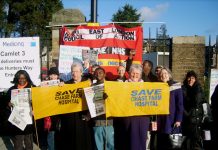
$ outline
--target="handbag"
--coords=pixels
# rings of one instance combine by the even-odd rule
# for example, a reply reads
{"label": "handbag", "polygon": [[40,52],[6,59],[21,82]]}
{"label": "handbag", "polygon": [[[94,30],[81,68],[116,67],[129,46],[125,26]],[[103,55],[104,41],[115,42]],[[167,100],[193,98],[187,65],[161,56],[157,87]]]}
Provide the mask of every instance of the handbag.
{"label": "handbag", "polygon": [[177,129],[177,127],[174,127],[171,134],[169,134],[169,138],[171,146],[172,149],[176,149],[181,148],[184,140],[185,140],[185,136],[183,136],[181,132],[181,128],[179,127],[178,126],[180,133],[175,133],[175,132]]}

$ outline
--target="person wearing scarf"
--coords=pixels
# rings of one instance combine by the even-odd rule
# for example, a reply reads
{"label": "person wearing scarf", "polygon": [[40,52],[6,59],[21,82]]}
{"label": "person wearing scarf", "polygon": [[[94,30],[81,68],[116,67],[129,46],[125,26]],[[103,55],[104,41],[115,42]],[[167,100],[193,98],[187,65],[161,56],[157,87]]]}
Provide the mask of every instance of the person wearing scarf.
{"label": "person wearing scarf", "polygon": [[[119,132],[116,132],[117,130],[115,132],[115,149],[118,150],[145,150],[146,148],[147,130],[148,132],[150,120],[149,122],[149,117],[145,116],[133,116],[131,117],[122,117],[119,121]],[[136,64],[132,64],[129,70],[129,79],[124,82],[145,82],[141,79],[142,75],[142,69],[141,65]]]}
{"label": "person wearing scarf", "polygon": [[180,132],[178,128],[179,126],[180,128],[183,116],[183,109],[184,111],[183,104],[183,95],[181,87],[182,86],[174,81],[173,80],[171,72],[168,68],[164,67],[161,69],[160,76],[160,80],[163,82],[168,83],[168,84],[170,87],[170,91],[169,110],[169,115],[157,115],[157,150],[167,150],[171,149],[171,145],[170,141],[169,136],[173,131],[173,130],[176,126],[177,131],[176,129],[175,133],[179,133]]}
{"label": "person wearing scarf", "polygon": [[[28,124],[24,130],[24,131],[21,130],[13,125],[12,126],[11,130],[12,134],[11,138],[14,145],[14,149],[17,150],[23,150],[23,145],[24,145],[26,150],[33,150],[33,136],[32,134],[34,130],[33,127],[33,125]],[[6,97],[5,99],[8,106],[12,108],[13,106],[13,104],[11,102],[11,91],[14,89],[19,89],[30,88],[34,86],[35,86],[30,78],[29,74],[24,70],[19,70],[15,75],[13,80],[12,83],[14,84],[7,92]]]}

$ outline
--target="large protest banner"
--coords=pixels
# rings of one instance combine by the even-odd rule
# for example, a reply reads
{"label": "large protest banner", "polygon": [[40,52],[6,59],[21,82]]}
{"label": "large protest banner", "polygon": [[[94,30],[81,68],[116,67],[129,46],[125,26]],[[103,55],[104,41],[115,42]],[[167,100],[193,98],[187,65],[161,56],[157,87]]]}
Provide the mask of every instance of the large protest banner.
{"label": "large protest banner", "polygon": [[39,46],[39,37],[23,37],[21,38],[0,38],[0,78],[1,76],[0,85],[0,91],[2,91],[12,86],[11,80],[12,81],[13,80],[15,73],[19,70],[26,70],[29,74],[34,84],[39,85],[40,81],[40,67]]}
{"label": "large protest banner", "polygon": [[148,115],[165,114],[169,114],[169,94],[170,92],[169,87],[167,83],[163,83],[135,82],[121,82],[105,81],[104,86],[105,84],[105,93],[109,96],[106,100],[106,116],[109,117],[120,117],[133,116]]}
{"label": "large protest banner", "polygon": [[66,84],[62,87],[58,86],[46,87],[33,87],[32,90],[32,100],[34,116],[35,119],[38,119],[59,114],[71,113],[72,112],[77,112],[88,109],[87,106],[85,98],[83,98],[83,88],[89,87],[90,85],[90,81],[84,81],[86,82],[82,82],[74,84]]}
{"label": "large protest banner", "polygon": [[143,34],[142,27],[126,28],[120,26],[109,24],[111,25],[101,26],[79,26],[73,30],[71,31],[66,28],[67,27],[62,28],[61,35],[61,44],[63,45],[76,46],[80,47],[82,46],[90,49],[90,51],[97,51],[98,53],[98,63],[106,69],[106,72],[110,72],[113,74],[109,74],[113,79],[113,75],[116,74],[116,70],[117,66],[121,64],[125,65],[125,61],[128,57],[130,50],[134,50],[137,52],[136,53],[133,59],[134,59],[134,63],[141,63],[142,59],[142,48]]}

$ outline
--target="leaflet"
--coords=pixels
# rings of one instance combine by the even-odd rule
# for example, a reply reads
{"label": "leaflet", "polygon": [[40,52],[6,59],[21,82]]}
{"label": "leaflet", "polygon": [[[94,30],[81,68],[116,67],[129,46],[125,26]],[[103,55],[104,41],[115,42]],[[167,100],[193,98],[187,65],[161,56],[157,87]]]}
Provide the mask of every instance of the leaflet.
{"label": "leaflet", "polygon": [[104,84],[99,84],[101,85],[91,86],[93,87],[84,88],[84,91],[88,107],[90,112],[91,118],[104,114],[105,114],[105,101],[103,97],[104,88]]}

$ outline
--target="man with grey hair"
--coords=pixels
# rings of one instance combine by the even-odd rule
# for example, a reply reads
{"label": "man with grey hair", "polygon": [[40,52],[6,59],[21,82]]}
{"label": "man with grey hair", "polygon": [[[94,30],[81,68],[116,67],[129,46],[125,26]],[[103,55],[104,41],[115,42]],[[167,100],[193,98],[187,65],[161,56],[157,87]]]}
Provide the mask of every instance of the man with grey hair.
{"label": "man with grey hair", "polygon": [[[71,71],[72,79],[71,80],[66,82],[67,83],[71,81],[71,83],[75,82],[73,83],[81,82],[82,81],[83,67],[81,63],[76,62],[72,64],[71,67]],[[83,80],[85,80],[84,78]]]}

